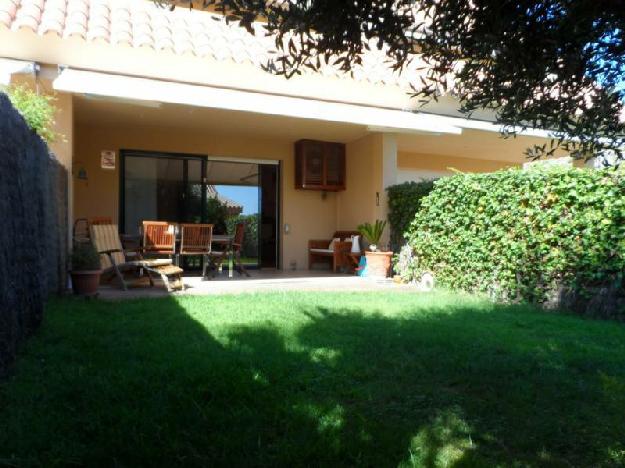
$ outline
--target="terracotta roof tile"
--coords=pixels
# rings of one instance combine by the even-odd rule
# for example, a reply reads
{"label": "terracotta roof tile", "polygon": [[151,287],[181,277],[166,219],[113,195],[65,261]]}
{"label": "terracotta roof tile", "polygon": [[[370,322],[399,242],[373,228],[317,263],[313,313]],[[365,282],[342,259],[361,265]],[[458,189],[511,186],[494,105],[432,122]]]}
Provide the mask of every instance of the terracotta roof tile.
{"label": "terracotta roof tile", "polygon": [[[158,51],[167,51],[177,54],[191,54],[201,57],[213,57],[218,60],[229,60],[238,63],[264,64],[276,52],[274,39],[266,35],[262,25],[255,24],[256,35],[251,35],[235,24],[226,24],[222,17],[206,12],[181,8],[172,12],[156,7],[150,0],[0,0],[0,27],[7,27],[13,30],[28,29],[39,35],[53,33],[65,38],[77,36],[86,41],[101,41],[116,45],[124,45],[134,47],[148,47]],[[358,80],[408,86],[407,75],[415,76],[417,64],[408,65],[409,74],[400,74],[392,71],[386,62],[385,51],[373,49],[363,56],[362,64],[354,68],[353,77]],[[333,65],[327,63],[319,72],[326,76],[343,76],[342,72]]]}
{"label": "terracotta roof tile", "polygon": [[5,27],[10,28],[15,18],[16,13],[18,8],[18,0],[0,0],[0,25]]}
{"label": "terracotta roof tile", "polygon": [[51,0],[43,12],[38,30],[39,34],[55,33],[61,35],[64,28],[66,15],[66,9],[67,5],[65,0]]}

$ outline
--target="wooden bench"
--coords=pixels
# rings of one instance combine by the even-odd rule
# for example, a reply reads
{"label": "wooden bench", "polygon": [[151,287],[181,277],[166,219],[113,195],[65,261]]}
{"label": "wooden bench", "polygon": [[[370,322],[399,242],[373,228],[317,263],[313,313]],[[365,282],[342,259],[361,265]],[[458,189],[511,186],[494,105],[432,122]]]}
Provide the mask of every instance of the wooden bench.
{"label": "wooden bench", "polygon": [[[333,235],[331,239],[323,239],[309,240],[308,244],[309,262],[308,269],[312,269],[313,263],[322,261],[329,263],[333,272],[337,272],[338,268],[350,268],[350,261],[346,255],[351,249],[352,243],[350,239],[352,235],[359,235],[358,231],[336,231]],[[334,243],[331,249],[330,244],[335,237],[341,240]]]}
{"label": "wooden bench", "polygon": [[[175,265],[165,265],[152,268],[146,268],[146,271],[151,272],[158,274],[161,278],[168,292],[170,292],[176,289],[184,289],[184,285],[182,279],[183,269]],[[173,278],[173,281],[170,281],[170,278]]]}

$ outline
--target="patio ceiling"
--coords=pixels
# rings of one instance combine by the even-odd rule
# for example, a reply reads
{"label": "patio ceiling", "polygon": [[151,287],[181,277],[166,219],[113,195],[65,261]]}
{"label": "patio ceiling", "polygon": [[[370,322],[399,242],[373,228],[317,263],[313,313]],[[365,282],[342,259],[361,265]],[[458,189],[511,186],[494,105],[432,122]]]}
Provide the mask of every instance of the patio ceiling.
{"label": "patio ceiling", "polygon": [[504,138],[498,133],[488,131],[469,129],[464,129],[462,135],[445,135],[441,136],[423,135],[397,135],[397,142],[398,150],[402,152],[459,157],[517,163],[527,162],[524,151],[535,144],[543,144],[546,140],[535,137],[520,135],[515,138]]}
{"label": "patio ceiling", "polygon": [[[369,134],[367,127],[360,125],[302,119],[245,112],[167,104],[156,106],[146,106],[136,102],[94,98],[77,95],[74,99],[74,115],[78,125],[95,126],[121,126],[130,128],[140,126],[157,128],[180,129],[206,132],[212,135],[218,134],[281,140],[289,144],[299,139],[306,138],[348,143]],[[398,150],[402,152],[461,157],[520,163],[524,161],[523,151],[532,144],[542,140],[526,136],[504,139],[497,133],[479,130],[465,129],[461,135],[420,135],[396,134]]]}
{"label": "patio ceiling", "polygon": [[202,131],[213,135],[218,134],[242,137],[246,136],[263,139],[273,139],[291,143],[299,139],[306,138],[342,142],[353,141],[367,134],[367,128],[361,125],[334,123],[272,115],[263,115],[255,113],[172,104],[163,104],[155,106],[147,106],[138,101],[128,101],[79,95],[74,95],[74,115],[78,125],[99,126],[110,126],[167,128],[174,130]]}
{"label": "patio ceiling", "polygon": [[207,165],[206,177],[209,183],[215,185],[259,186],[259,169],[257,164],[251,163],[243,163],[228,161],[218,161],[208,160]]}

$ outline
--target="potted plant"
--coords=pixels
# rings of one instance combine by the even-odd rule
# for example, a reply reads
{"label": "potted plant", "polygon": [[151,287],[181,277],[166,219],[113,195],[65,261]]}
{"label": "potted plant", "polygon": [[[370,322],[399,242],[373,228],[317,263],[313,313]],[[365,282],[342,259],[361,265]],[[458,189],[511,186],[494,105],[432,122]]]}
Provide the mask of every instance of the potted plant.
{"label": "potted plant", "polygon": [[88,297],[96,295],[100,280],[101,271],[99,254],[96,251],[91,242],[86,243],[79,243],[75,245],[72,253],[71,260],[72,268],[70,272],[72,280],[73,289],[75,294]]}
{"label": "potted plant", "polygon": [[365,252],[367,268],[367,276],[381,278],[385,278],[389,276],[391,267],[392,251],[382,251],[378,250],[380,240],[384,231],[386,225],[386,221],[380,220],[376,220],[374,224],[368,223],[364,223],[358,226],[358,230],[369,243],[369,249]]}

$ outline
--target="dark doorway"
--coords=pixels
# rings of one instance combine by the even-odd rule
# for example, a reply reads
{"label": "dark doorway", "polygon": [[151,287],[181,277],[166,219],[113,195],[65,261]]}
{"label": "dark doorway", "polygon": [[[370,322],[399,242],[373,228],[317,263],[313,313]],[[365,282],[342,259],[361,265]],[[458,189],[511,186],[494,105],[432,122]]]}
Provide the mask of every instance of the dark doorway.
{"label": "dark doorway", "polygon": [[263,268],[277,268],[279,264],[279,236],[280,232],[279,213],[279,165],[266,165],[264,164],[259,166],[260,172],[260,236],[260,266]]}

